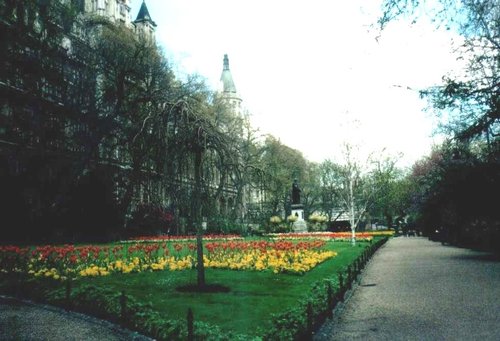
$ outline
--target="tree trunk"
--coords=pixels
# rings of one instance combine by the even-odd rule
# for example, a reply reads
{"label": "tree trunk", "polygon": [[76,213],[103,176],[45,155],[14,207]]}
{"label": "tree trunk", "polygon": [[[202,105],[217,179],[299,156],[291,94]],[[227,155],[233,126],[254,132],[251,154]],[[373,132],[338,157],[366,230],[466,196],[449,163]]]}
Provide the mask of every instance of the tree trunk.
{"label": "tree trunk", "polygon": [[387,226],[388,229],[392,228],[393,223],[393,219],[391,214],[387,212],[386,211],[385,215]]}
{"label": "tree trunk", "polygon": [[127,213],[133,200],[137,186],[141,185],[140,184],[141,169],[140,168],[142,160],[134,160],[133,163],[132,170],[131,170],[129,183],[125,187],[125,192],[120,201],[119,206],[119,210],[121,219],[121,224],[123,228],[126,228],[128,223],[127,218]]}
{"label": "tree trunk", "polygon": [[354,215],[355,213],[354,203],[353,188],[353,180],[351,177],[349,180],[349,188],[350,214],[350,218],[352,237],[352,245],[354,246],[356,243],[356,238],[355,234],[356,228],[356,220]]}
{"label": "tree trunk", "polygon": [[193,213],[194,223],[196,228],[197,234],[197,283],[200,288],[205,286],[205,275],[203,259],[203,247],[202,238],[203,232],[201,224],[201,173],[202,159],[203,153],[202,148],[198,147],[195,151],[194,173],[195,179],[195,185],[193,199]]}

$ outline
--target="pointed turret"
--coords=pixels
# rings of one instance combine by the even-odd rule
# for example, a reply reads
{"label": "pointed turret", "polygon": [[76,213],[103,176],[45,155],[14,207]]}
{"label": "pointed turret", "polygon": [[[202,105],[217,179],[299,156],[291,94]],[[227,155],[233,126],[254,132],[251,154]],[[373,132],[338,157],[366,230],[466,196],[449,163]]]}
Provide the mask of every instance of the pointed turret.
{"label": "pointed turret", "polygon": [[229,67],[229,62],[228,55],[226,54],[224,55],[223,64],[223,69],[220,80],[222,84],[222,92],[225,93],[236,93],[236,89]]}
{"label": "pointed turret", "polygon": [[155,31],[156,23],[152,20],[145,2],[145,0],[143,1],[136,19],[133,23],[135,27],[137,34],[138,34],[151,42],[155,42]]}
{"label": "pointed turret", "polygon": [[156,27],[157,26],[155,22],[152,20],[145,2],[145,0],[143,0],[143,2],[140,9],[136,19],[135,19],[134,23],[142,23],[146,22],[150,24],[154,27]]}
{"label": "pointed turret", "polygon": [[221,86],[220,85],[221,96],[231,105],[235,112],[240,113],[241,109],[241,104],[242,100],[237,93],[236,89],[229,66],[229,59],[226,53],[223,60],[223,69],[220,80]]}

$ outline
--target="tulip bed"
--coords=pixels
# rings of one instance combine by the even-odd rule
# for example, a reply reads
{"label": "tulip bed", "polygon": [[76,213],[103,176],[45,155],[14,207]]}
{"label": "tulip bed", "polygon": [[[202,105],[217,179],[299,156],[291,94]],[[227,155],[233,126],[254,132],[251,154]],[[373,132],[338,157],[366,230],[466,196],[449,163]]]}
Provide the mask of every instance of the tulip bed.
{"label": "tulip bed", "polygon": [[178,288],[196,282],[196,244],[193,236],[154,238],[143,238],[105,245],[73,245],[28,247],[0,246],[0,293],[10,277],[36,284],[32,288],[45,288],[44,283],[49,283],[54,289],[44,289],[43,299],[50,303],[53,297],[64,296],[65,284],[71,281],[74,293],[90,285],[113,293],[114,297],[125,291],[129,298],[147,305],[156,315],[169,320],[185,319],[188,306],[193,309],[196,320],[219,326],[224,332],[231,331],[255,337],[263,335],[272,324],[272,317],[296,306],[298,302],[307,297],[314,283],[321,282],[328,278],[334,283],[338,273],[345,273],[347,267],[373,243],[370,239],[360,239],[356,246],[323,236],[303,234],[301,239],[298,235],[262,238],[242,238],[238,236],[204,236],[204,261],[207,283],[215,283],[231,288],[228,293],[210,293],[178,292]]}
{"label": "tulip bed", "polygon": [[[115,273],[133,273],[165,270],[176,271],[196,268],[196,243],[187,241],[168,242],[131,243],[107,246],[75,246],[71,245],[28,247],[22,248],[15,246],[0,246],[0,272],[5,273],[15,272],[26,273],[35,277],[48,277],[58,280],[63,280],[89,276],[105,276]],[[224,240],[214,241],[209,239],[204,246],[204,265],[208,268],[263,271],[268,270],[278,273],[292,273],[301,274],[310,270],[322,262],[337,255],[334,251],[324,249],[326,242],[321,240],[292,241],[282,240],[278,241],[256,240],[249,241],[239,240]]]}
{"label": "tulip bed", "polygon": [[[290,240],[297,239],[301,240],[306,239],[319,239],[329,241],[348,242],[352,242],[352,232],[312,232],[308,233],[272,233],[267,235],[274,239],[285,239]],[[375,237],[390,237],[394,235],[395,231],[390,230],[388,231],[380,231],[358,232],[355,233],[356,237],[356,241],[371,241]]]}

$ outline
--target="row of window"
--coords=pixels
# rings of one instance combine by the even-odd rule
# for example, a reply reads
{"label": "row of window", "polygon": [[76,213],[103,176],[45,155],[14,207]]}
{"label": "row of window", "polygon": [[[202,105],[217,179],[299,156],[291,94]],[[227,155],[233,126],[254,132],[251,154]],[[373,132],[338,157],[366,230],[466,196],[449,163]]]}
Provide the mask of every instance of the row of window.
{"label": "row of window", "polygon": [[91,11],[100,15],[106,16],[115,20],[119,20],[127,24],[131,23],[130,22],[130,7],[128,4],[128,0],[92,0]]}

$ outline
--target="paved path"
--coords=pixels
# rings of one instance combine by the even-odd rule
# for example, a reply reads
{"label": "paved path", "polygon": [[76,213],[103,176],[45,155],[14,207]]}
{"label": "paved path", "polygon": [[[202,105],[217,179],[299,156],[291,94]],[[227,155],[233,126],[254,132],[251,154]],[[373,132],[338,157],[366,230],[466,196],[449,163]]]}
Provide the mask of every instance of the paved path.
{"label": "paved path", "polygon": [[145,341],[150,339],[136,333],[129,331],[111,323],[78,313],[70,312],[54,307],[43,305],[34,304],[26,301],[21,301],[4,297],[0,297],[0,340],[48,340],[52,341],[65,340],[76,340],[95,341],[100,340],[113,341],[126,340]]}
{"label": "paved path", "polygon": [[483,253],[447,246],[418,237],[401,237],[392,239],[377,252],[366,268],[361,278],[360,284],[342,309],[316,333],[315,340],[479,340],[500,340],[500,261]]}

